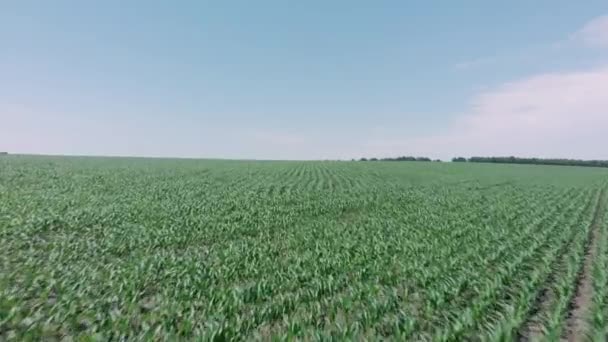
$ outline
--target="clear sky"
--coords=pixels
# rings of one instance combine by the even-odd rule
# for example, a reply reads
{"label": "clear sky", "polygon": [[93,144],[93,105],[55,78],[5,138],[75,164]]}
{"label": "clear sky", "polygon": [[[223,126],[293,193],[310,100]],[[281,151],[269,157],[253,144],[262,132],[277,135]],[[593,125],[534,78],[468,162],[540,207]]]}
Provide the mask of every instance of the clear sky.
{"label": "clear sky", "polygon": [[0,3],[0,150],[18,153],[281,159],[317,159],[422,155],[445,159],[459,155],[506,155],[608,159],[608,4],[607,0],[419,1],[263,1],[45,1],[11,0]]}

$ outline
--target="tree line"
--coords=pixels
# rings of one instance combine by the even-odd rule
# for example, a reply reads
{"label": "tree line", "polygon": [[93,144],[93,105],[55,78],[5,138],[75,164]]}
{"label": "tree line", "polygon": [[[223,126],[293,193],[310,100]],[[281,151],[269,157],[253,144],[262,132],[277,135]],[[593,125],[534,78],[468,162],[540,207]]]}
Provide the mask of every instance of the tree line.
{"label": "tree line", "polygon": [[485,163],[519,164],[546,165],[573,166],[598,167],[608,167],[608,160],[589,160],[567,159],[534,158],[522,158],[511,156],[509,157],[472,157],[467,159],[463,157],[457,157],[452,159],[452,162],[462,162]]}
{"label": "tree line", "polygon": [[[433,161],[431,158],[425,157],[401,156],[393,158],[362,158],[358,161],[412,161],[425,162],[429,162]],[[440,162],[442,160],[435,160],[436,162]]]}
{"label": "tree line", "polygon": [[[608,160],[590,160],[547,158],[523,158],[511,156],[507,157],[481,157],[475,156],[470,158],[460,157],[452,158],[452,162],[490,163],[511,164],[549,165],[566,166],[604,167],[608,169]],[[436,160],[426,157],[402,156],[390,158],[361,158],[358,160],[366,162],[383,161],[404,161],[429,162],[433,161],[437,162],[441,162],[441,160]]]}

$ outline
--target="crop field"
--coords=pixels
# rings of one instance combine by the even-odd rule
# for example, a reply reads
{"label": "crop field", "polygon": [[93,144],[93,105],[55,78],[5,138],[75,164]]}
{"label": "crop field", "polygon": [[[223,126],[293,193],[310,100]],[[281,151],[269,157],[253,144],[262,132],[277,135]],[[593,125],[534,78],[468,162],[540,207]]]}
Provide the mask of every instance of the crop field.
{"label": "crop field", "polygon": [[68,337],[78,340],[164,339],[239,340],[301,339],[305,340],[384,339],[440,341],[487,340],[606,340],[608,321],[608,170],[596,168],[458,163],[392,162],[308,162],[189,160],[115,158],[2,156],[0,160],[0,340],[57,340]]}

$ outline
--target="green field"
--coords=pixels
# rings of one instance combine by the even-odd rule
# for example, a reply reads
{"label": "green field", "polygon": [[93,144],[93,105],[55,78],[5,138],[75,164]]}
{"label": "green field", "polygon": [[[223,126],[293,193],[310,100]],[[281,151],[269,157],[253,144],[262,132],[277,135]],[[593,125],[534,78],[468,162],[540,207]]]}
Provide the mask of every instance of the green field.
{"label": "green field", "polygon": [[595,168],[454,163],[396,162],[285,162],[9,156],[0,156],[0,340],[80,338],[106,339],[163,339],[240,340],[280,338],[322,339],[493,340],[579,339],[585,336],[597,341],[605,340],[608,315],[608,192],[608,170]]}

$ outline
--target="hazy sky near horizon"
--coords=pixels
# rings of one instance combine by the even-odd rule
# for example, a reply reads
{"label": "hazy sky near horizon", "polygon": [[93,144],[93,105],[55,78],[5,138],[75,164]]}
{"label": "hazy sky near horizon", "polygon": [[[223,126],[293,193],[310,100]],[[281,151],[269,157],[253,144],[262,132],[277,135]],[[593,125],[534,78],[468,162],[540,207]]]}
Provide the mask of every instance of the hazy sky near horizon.
{"label": "hazy sky near horizon", "polygon": [[16,153],[275,159],[321,159],[423,155],[435,158],[478,155],[500,155],[608,159],[608,2],[604,0],[474,1],[220,1],[8,1],[0,3],[0,149]]}

